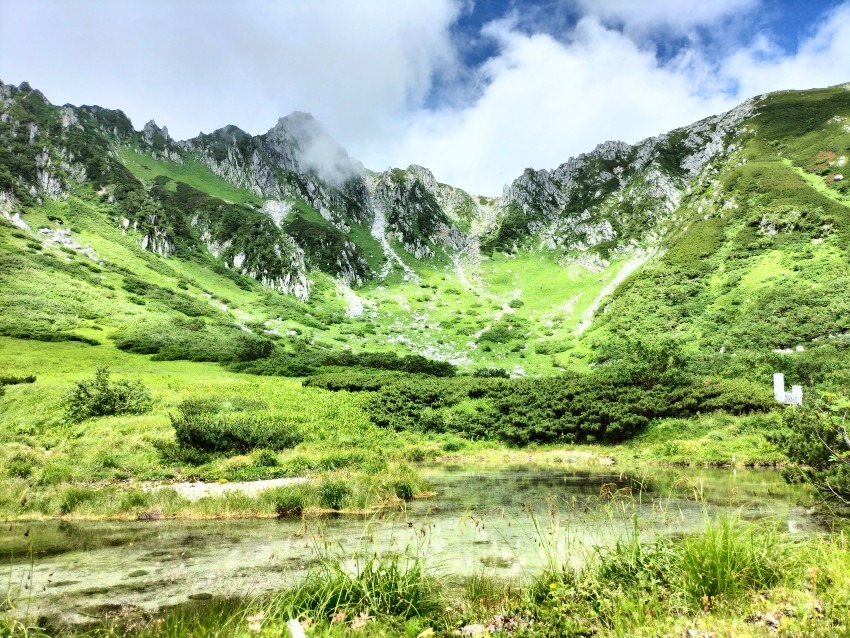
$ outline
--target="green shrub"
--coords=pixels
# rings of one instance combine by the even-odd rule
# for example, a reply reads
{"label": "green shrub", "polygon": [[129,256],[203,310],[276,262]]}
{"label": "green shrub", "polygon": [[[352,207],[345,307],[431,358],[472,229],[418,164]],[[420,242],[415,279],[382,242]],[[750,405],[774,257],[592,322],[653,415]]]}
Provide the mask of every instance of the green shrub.
{"label": "green shrub", "polygon": [[239,412],[223,412],[220,404],[214,401],[201,399],[191,399],[179,404],[177,415],[171,415],[171,423],[175,430],[176,441],[180,446],[210,453],[249,452],[258,448],[265,448],[269,450],[280,450],[293,447],[304,439],[297,426],[289,420],[276,415],[262,412],[243,413]]}
{"label": "green shrub", "polygon": [[199,466],[209,462],[213,458],[210,453],[191,447],[185,447],[173,440],[161,439],[150,439],[151,446],[159,453],[164,463],[179,465]]}
{"label": "green shrub", "polygon": [[785,472],[788,479],[794,481],[805,481],[811,484],[826,498],[847,504],[850,499],[850,438],[845,424],[850,407],[850,401],[845,395],[825,393],[813,401],[813,407],[786,408],[784,415],[785,430],[774,433],[769,439],[778,445],[793,463]]}
{"label": "green shrub", "polygon": [[503,379],[511,378],[509,372],[505,369],[493,367],[477,368],[473,371],[472,376],[476,378],[505,378]]}
{"label": "green shrub", "polygon": [[479,336],[478,341],[479,343],[486,342],[504,344],[518,337],[509,325],[494,325]]}
{"label": "green shrub", "polygon": [[415,446],[408,449],[405,454],[405,458],[412,462],[420,462],[424,461],[428,458],[428,454],[427,450],[419,446]]}
{"label": "green shrub", "polygon": [[453,377],[456,373],[455,366],[447,362],[429,359],[420,355],[408,355],[400,357],[394,353],[388,352],[364,352],[360,353],[342,352],[326,353],[322,359],[322,366],[328,367],[333,366],[356,367],[383,370],[400,371],[414,374],[418,373],[439,377]]}
{"label": "green shrub", "polygon": [[268,339],[244,332],[236,326],[213,322],[205,322],[197,317],[192,319],[184,318],[168,322],[147,321],[122,330],[115,337],[115,346],[122,350],[139,354],[151,354],[153,360],[165,361],[176,360],[229,362],[240,362],[244,364],[267,357],[274,351],[274,343]]}
{"label": "green shrub", "polygon": [[109,450],[99,450],[92,459],[91,464],[92,469],[97,472],[118,468],[120,466],[119,459],[113,451]]}
{"label": "green shrub", "polygon": [[262,498],[271,503],[278,517],[282,518],[286,516],[298,516],[302,514],[306,504],[305,490],[305,486],[301,485],[288,485],[267,490],[262,493]]}
{"label": "green shrub", "polygon": [[362,372],[355,370],[350,371],[318,374],[307,378],[301,383],[305,387],[315,387],[333,391],[376,391],[391,381],[403,378],[405,374],[396,371]]}
{"label": "green shrub", "polygon": [[40,486],[53,486],[63,483],[70,482],[73,478],[73,472],[69,466],[56,462],[52,463],[47,463],[42,469],[36,482]]}
{"label": "green shrub", "polygon": [[347,481],[343,479],[334,477],[326,477],[321,482],[318,487],[320,504],[325,507],[335,510],[341,509],[352,490]]}
{"label": "green shrub", "polygon": [[58,509],[61,514],[67,514],[71,513],[77,509],[82,505],[95,499],[96,493],[92,488],[72,486],[69,486],[61,492]]}
{"label": "green shrub", "polygon": [[303,456],[295,454],[286,459],[281,465],[282,476],[301,476],[313,469],[311,461]]}
{"label": "green shrub", "polygon": [[570,338],[566,338],[564,339],[557,339],[539,340],[534,345],[534,349],[536,353],[541,355],[554,354],[565,352],[574,348],[575,344],[574,340]]}
{"label": "green shrub", "polygon": [[254,452],[252,460],[254,465],[258,467],[276,467],[279,463],[277,454],[275,451],[267,449],[259,449]]}
{"label": "green shrub", "polygon": [[[519,446],[534,443],[619,442],[633,436],[652,419],[666,417],[686,417],[705,412],[724,411],[733,414],[768,411],[776,405],[766,386],[739,379],[718,379],[694,377],[665,367],[665,365],[612,365],[590,374],[569,373],[547,378],[499,379],[464,377],[454,379],[408,378],[384,384],[364,405],[376,425],[397,430],[414,430],[426,432],[453,432],[469,439],[495,439]],[[448,410],[462,403],[465,409]]]}
{"label": "green shrub", "polygon": [[465,446],[465,442],[461,439],[457,438],[449,438],[443,442],[442,447],[443,451],[448,452],[454,452],[462,450]]}
{"label": "green shrub", "polygon": [[52,321],[6,316],[8,317],[0,317],[0,335],[20,339],[26,339],[45,342],[79,342],[95,346],[100,345],[99,340],[67,332],[58,331]]}
{"label": "green shrub", "polygon": [[298,352],[289,352],[277,347],[272,351],[268,357],[248,362],[234,362],[227,365],[228,369],[237,372],[267,376],[302,377],[316,374],[320,369],[318,357],[318,353],[312,351]]}
{"label": "green shrub", "polygon": [[36,382],[36,376],[34,375],[19,376],[15,375],[0,375],[0,386],[20,384],[30,384]]}
{"label": "green shrub", "polygon": [[97,369],[94,377],[77,382],[66,396],[66,416],[69,420],[77,422],[93,417],[124,414],[140,414],[150,410],[152,403],[151,395],[139,380],[121,380],[111,381],[108,368],[102,367]]}
{"label": "green shrub", "polygon": [[316,465],[316,469],[323,471],[330,471],[340,469],[345,469],[358,468],[365,462],[372,458],[367,452],[356,450],[358,451],[346,451],[334,452],[323,455]]}
{"label": "green shrub", "polygon": [[405,501],[410,501],[413,499],[416,489],[414,481],[402,478],[403,479],[396,479],[392,484],[392,490],[396,497]]}
{"label": "green shrub", "polygon": [[119,508],[122,511],[130,511],[136,509],[147,508],[152,500],[152,494],[141,489],[134,488],[126,491],[123,494],[120,501]]}
{"label": "green shrub", "polygon": [[20,452],[12,455],[7,461],[6,466],[7,473],[10,477],[25,478],[29,478],[40,465],[36,456],[29,452]]}

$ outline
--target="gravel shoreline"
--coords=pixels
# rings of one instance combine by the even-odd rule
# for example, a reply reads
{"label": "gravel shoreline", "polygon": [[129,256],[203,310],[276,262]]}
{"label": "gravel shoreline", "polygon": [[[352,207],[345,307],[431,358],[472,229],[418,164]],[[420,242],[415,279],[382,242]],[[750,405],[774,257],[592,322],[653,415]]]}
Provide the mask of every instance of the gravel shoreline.
{"label": "gravel shoreline", "polygon": [[143,489],[148,492],[166,488],[174,489],[181,496],[193,502],[208,496],[220,496],[228,493],[237,492],[253,496],[266,489],[302,483],[309,481],[306,477],[296,477],[294,478],[284,478],[238,482],[206,483],[201,481],[166,484],[159,483],[143,485]]}

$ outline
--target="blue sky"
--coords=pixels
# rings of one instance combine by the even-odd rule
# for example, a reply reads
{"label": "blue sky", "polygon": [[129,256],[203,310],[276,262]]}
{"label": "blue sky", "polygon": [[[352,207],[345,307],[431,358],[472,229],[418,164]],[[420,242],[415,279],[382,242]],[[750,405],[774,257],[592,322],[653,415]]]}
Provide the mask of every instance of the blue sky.
{"label": "blue sky", "polygon": [[432,169],[438,179],[477,193],[495,195],[526,167],[551,168],[609,138],[635,142],[732,107],[747,98],[772,90],[808,88],[850,82],[850,0],[437,0],[220,0],[4,0],[0,5],[0,79],[10,84],[28,81],[55,103],[91,104],[124,109],[138,129],[153,118],[179,140],[232,123],[252,133],[263,133],[281,116],[295,110],[311,111],[350,152],[374,170],[417,163]]}

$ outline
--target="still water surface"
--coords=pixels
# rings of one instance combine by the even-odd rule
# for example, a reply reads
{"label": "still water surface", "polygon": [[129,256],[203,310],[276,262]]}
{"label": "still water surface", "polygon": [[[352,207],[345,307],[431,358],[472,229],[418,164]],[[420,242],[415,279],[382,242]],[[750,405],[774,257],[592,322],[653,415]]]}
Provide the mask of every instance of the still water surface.
{"label": "still water surface", "polygon": [[282,588],[302,575],[319,553],[331,551],[349,557],[358,552],[421,551],[441,574],[483,573],[512,578],[535,574],[545,560],[546,550],[555,546],[564,558],[579,563],[593,545],[613,543],[637,522],[645,539],[661,534],[679,534],[703,527],[707,517],[723,512],[747,519],[766,519],[794,533],[813,533],[820,521],[805,508],[810,497],[803,489],[787,486],[777,472],[760,470],[650,469],[642,475],[625,475],[612,468],[443,466],[424,469],[436,496],[407,504],[406,508],[366,518],[356,517],[238,521],[58,522],[5,524],[0,535],[1,576],[0,593],[9,588],[18,615],[45,616],[64,622],[85,622],[107,610],[125,607],[152,609],[216,595],[253,595]]}

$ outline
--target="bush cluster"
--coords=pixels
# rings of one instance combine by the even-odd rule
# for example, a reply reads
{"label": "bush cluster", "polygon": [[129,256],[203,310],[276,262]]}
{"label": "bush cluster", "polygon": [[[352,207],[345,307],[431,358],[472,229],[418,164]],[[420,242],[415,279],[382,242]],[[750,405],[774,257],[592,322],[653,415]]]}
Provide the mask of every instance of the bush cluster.
{"label": "bush cluster", "polygon": [[171,415],[171,423],[175,430],[176,443],[181,447],[208,453],[245,453],[256,449],[279,450],[293,447],[301,441],[303,437],[296,424],[287,419],[261,411],[244,412],[229,410],[218,400],[189,399],[182,402],[178,407],[176,415]]}
{"label": "bush cluster", "polygon": [[447,362],[433,360],[419,355],[400,356],[390,352],[370,352],[354,353],[346,351],[335,351],[315,345],[305,344],[295,344],[295,350],[290,353],[279,348],[273,351],[269,356],[245,363],[230,364],[229,368],[235,371],[261,375],[298,377],[302,376],[323,375],[344,369],[353,376],[373,369],[384,373],[397,372],[413,374],[422,374],[437,377],[453,377],[456,373],[456,367]]}
{"label": "bush cluster", "polygon": [[101,344],[98,340],[88,337],[56,329],[55,323],[46,319],[22,317],[9,317],[0,318],[0,336],[5,336],[13,338],[45,342],[79,342],[95,346]]}
{"label": "bush cluster", "polygon": [[151,354],[153,360],[166,361],[177,360],[225,362],[236,361],[246,362],[269,356],[274,348],[274,344],[266,338],[247,333],[236,326],[222,323],[207,323],[199,318],[188,320],[176,320],[172,322],[145,322],[123,330],[115,336],[115,346],[122,350],[139,354]]}
{"label": "bush cluster", "polygon": [[785,469],[786,477],[793,481],[805,481],[811,484],[826,498],[850,504],[850,437],[845,422],[850,409],[850,400],[844,395],[825,393],[811,407],[799,408],[788,408],[784,414],[785,430],[775,433],[769,438],[785,452],[794,465]]}
{"label": "bush cluster", "polygon": [[311,376],[303,381],[303,387],[315,387],[332,391],[339,391],[343,390],[355,392],[362,391],[377,391],[388,383],[404,378],[406,374],[393,371],[381,371],[377,372],[352,370],[343,372],[322,373]]}
{"label": "bush cluster", "polygon": [[140,381],[123,379],[114,381],[110,381],[110,373],[107,368],[101,367],[96,370],[94,377],[76,382],[66,397],[66,416],[69,420],[77,422],[93,417],[124,414],[140,414],[149,410],[153,404],[150,393]]}
{"label": "bush cluster", "polygon": [[394,353],[388,352],[365,352],[361,353],[341,352],[335,352],[324,356],[322,360],[322,366],[327,367],[335,366],[348,367],[358,367],[381,370],[399,371],[414,374],[420,373],[437,377],[453,377],[456,373],[456,368],[451,363],[429,359],[420,355],[408,355],[400,357]]}
{"label": "bush cluster", "polygon": [[562,339],[549,339],[537,341],[534,345],[534,349],[537,354],[547,355],[565,352],[575,347],[575,341],[571,338],[564,338]]}
{"label": "bush cluster", "polygon": [[150,301],[155,301],[171,309],[190,317],[216,317],[222,314],[208,303],[185,294],[181,293],[150,283],[131,275],[124,275],[124,289],[129,293]]}
{"label": "bush cluster", "polygon": [[478,378],[502,378],[506,379],[511,377],[508,371],[502,368],[492,367],[477,368],[473,371],[472,376]]}
{"label": "bush cluster", "polygon": [[766,388],[744,380],[710,379],[683,375],[646,385],[641,377],[636,379],[607,370],[588,375],[570,374],[550,378],[509,380],[473,378],[444,379],[426,378],[409,378],[385,383],[366,404],[371,418],[379,426],[402,430],[452,432],[474,439],[498,439],[511,444],[550,443],[619,442],[632,436],[653,419],[665,417],[688,417],[703,412],[724,411],[737,414],[768,410],[773,407],[772,397]]}

